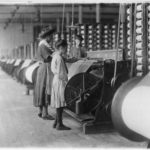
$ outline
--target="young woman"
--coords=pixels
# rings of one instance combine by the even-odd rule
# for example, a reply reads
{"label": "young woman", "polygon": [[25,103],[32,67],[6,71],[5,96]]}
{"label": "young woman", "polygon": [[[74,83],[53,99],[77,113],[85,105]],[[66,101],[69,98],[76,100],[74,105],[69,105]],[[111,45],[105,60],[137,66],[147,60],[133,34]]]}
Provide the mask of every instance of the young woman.
{"label": "young woman", "polygon": [[41,118],[48,120],[54,120],[54,118],[48,114],[48,106],[50,103],[50,92],[48,91],[50,87],[52,78],[53,76],[51,71],[49,68],[52,57],[51,56],[53,52],[51,46],[50,48],[49,42],[51,41],[52,35],[53,34],[55,30],[53,29],[48,29],[48,30],[41,32],[40,37],[40,41],[38,47],[37,56],[37,60],[40,61],[40,65],[38,69],[37,74],[36,82],[34,88],[34,97],[33,102],[35,107],[39,107],[39,112],[38,116]]}
{"label": "young woman", "polygon": [[83,39],[81,35],[76,35],[75,38],[75,46],[71,48],[70,54],[70,58],[74,58],[78,59],[85,58],[87,55],[85,47],[83,47],[82,48],[81,43]]}
{"label": "young woman", "polygon": [[53,128],[56,128],[58,130],[70,130],[70,128],[64,125],[62,121],[62,117],[63,109],[66,105],[64,97],[64,90],[68,80],[67,75],[68,71],[65,63],[63,59],[63,57],[66,53],[67,49],[67,42],[64,40],[60,40],[56,42],[56,50],[53,56],[51,64],[51,69],[54,75],[53,81],[52,83],[51,100],[51,107],[57,108],[56,109],[56,117],[53,126]]}

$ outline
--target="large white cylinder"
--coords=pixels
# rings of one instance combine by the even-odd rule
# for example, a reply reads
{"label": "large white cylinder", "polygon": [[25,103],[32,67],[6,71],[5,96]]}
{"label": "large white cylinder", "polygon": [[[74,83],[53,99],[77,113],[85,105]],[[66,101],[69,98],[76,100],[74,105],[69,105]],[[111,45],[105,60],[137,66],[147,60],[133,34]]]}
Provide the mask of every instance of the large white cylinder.
{"label": "large white cylinder", "polygon": [[31,59],[26,59],[22,65],[21,68],[22,69],[29,66],[32,61]]}
{"label": "large white cylinder", "polygon": [[14,66],[18,67],[16,66],[19,66],[22,60],[21,59],[17,59],[14,65]]}
{"label": "large white cylinder", "polygon": [[32,78],[34,70],[38,67],[39,67],[39,62],[37,62],[33,64],[26,69],[25,73],[25,77],[27,80],[28,81],[31,83],[33,83]]}
{"label": "large white cylinder", "polygon": [[115,127],[121,134],[129,139],[136,141],[140,141],[149,140],[150,138],[150,116],[149,118],[150,110],[150,73],[145,76],[146,77],[134,78],[132,79],[123,84],[117,91],[113,99],[111,110],[112,119]]}

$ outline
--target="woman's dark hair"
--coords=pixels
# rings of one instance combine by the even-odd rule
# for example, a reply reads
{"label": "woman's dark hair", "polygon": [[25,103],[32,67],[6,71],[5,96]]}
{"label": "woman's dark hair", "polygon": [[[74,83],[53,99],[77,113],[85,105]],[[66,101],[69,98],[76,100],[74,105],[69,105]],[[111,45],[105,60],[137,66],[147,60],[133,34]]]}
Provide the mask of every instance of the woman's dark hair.
{"label": "woman's dark hair", "polygon": [[67,41],[65,40],[59,40],[55,43],[55,47],[58,49],[60,46],[65,47],[67,46]]}
{"label": "woman's dark hair", "polygon": [[83,40],[83,37],[82,36],[78,34],[78,35],[75,36],[75,39],[77,39],[81,41]]}

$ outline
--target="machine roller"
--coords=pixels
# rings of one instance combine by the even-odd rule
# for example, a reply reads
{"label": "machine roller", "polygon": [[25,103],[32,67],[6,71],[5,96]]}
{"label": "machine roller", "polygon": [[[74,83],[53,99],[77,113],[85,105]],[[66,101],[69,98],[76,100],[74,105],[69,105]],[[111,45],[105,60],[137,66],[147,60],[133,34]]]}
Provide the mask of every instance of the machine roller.
{"label": "machine roller", "polygon": [[150,96],[150,73],[149,73],[143,77],[136,77],[131,79],[126,82],[119,88],[115,94],[112,102],[111,111],[112,120],[115,127],[120,133],[120,134],[129,139],[135,141],[149,141],[150,137],[150,116],[149,118],[150,111],[149,106],[150,108],[150,100],[149,102]]}
{"label": "machine roller", "polygon": [[30,59],[26,59],[23,63],[19,69],[17,73],[17,77],[18,81],[19,81],[24,84],[25,82],[25,71],[28,66],[34,62]]}
{"label": "machine roller", "polygon": [[34,83],[36,76],[37,70],[39,66],[39,62],[36,62],[34,63],[27,68],[25,72],[25,77],[28,82],[32,84],[34,84]]}

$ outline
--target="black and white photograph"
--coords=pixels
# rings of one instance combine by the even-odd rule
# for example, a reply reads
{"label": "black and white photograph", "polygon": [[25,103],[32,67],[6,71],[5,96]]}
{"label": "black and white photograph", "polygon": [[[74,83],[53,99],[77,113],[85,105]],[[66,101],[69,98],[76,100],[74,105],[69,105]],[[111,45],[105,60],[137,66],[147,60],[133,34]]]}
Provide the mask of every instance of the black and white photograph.
{"label": "black and white photograph", "polygon": [[73,149],[84,148],[117,149],[136,148],[145,149],[150,148],[150,54],[150,2],[136,1],[111,1],[105,0],[96,1],[58,0],[54,1],[50,0],[20,0],[4,1],[0,1],[0,148],[69,148]]}

